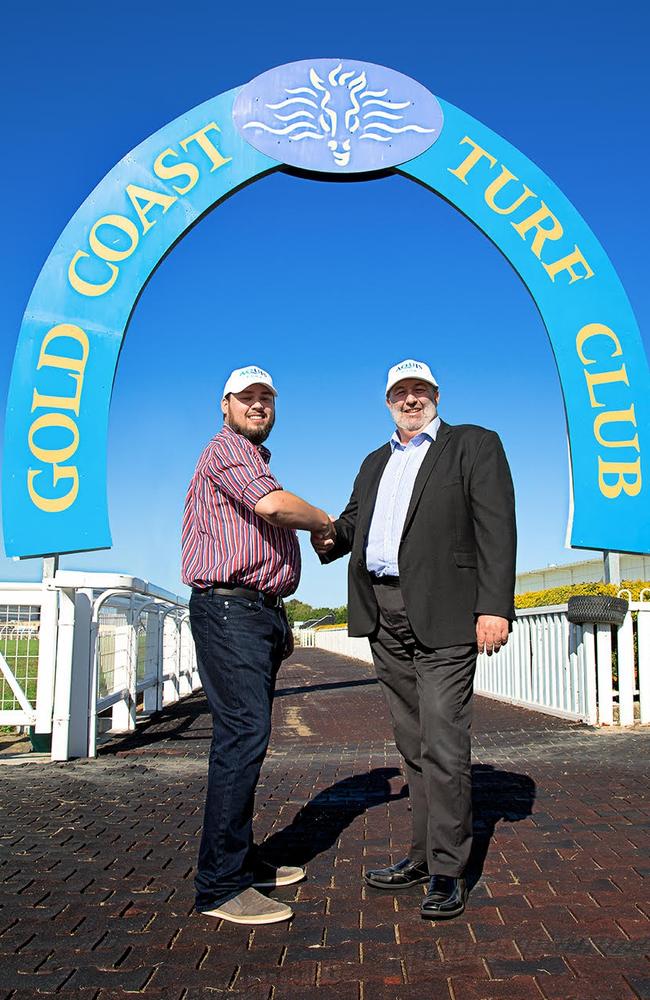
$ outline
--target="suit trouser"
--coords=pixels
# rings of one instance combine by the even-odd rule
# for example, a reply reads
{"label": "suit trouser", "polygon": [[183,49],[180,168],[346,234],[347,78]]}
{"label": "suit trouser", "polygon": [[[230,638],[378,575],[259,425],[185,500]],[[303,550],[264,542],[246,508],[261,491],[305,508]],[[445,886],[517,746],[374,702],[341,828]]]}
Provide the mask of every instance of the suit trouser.
{"label": "suit trouser", "polygon": [[409,856],[412,860],[427,861],[430,873],[451,876],[462,876],[468,861],[472,839],[471,778],[471,744],[470,737],[473,683],[477,653],[476,643],[433,649],[422,646],[411,631],[399,585],[375,584],[374,589],[379,609],[379,626],[370,641],[377,676],[390,710],[397,747],[405,761],[412,813],[412,843]]}

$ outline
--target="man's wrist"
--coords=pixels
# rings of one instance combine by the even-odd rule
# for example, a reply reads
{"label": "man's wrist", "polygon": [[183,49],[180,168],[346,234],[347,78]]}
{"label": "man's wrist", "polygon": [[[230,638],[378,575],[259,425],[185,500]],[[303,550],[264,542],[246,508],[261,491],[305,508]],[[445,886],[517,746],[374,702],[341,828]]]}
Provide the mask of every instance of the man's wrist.
{"label": "man's wrist", "polygon": [[330,526],[330,519],[326,512],[317,508],[316,509],[316,526],[311,530],[317,533],[325,533],[329,532]]}

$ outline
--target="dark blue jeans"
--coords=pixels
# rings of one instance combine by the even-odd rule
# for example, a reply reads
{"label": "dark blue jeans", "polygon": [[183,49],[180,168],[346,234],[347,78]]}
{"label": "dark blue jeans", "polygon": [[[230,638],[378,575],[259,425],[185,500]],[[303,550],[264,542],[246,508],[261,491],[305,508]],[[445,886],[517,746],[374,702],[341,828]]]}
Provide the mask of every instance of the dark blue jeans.
{"label": "dark blue jeans", "polygon": [[196,649],[199,673],[212,715],[213,727],[203,828],[195,880],[197,910],[202,911],[212,909],[249,887],[253,881],[253,845],[252,822],[255,791],[270,737],[272,704],[276,677],[286,643],[288,627],[283,609],[267,608],[262,602],[215,594],[212,590],[192,594],[190,601],[190,622]]}

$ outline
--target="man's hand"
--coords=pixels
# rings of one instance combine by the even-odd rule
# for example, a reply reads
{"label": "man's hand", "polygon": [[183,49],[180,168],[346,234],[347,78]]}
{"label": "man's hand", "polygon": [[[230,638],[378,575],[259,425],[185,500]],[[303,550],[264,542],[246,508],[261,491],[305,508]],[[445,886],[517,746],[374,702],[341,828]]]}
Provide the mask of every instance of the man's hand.
{"label": "man's hand", "polygon": [[489,655],[497,651],[507,643],[509,634],[509,623],[508,619],[497,616],[489,615],[479,615],[476,622],[476,634],[479,654],[485,651]]}
{"label": "man's hand", "polygon": [[312,532],[310,538],[312,545],[317,554],[324,554],[333,546],[336,539],[336,530],[332,519],[328,514],[329,519],[328,524],[321,530]]}

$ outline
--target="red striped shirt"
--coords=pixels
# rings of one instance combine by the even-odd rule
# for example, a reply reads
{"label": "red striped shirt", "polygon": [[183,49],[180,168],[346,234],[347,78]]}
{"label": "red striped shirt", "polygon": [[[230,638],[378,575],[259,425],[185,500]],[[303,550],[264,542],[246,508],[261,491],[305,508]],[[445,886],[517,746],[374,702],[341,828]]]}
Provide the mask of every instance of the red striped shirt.
{"label": "red striped shirt", "polygon": [[264,446],[257,446],[225,424],[223,429],[209,442],[199,459],[186,496],[182,534],[182,580],[191,587],[205,588],[216,582],[237,584],[281,596],[287,596],[296,590],[300,576],[300,551],[295,530],[272,525],[256,514],[254,509],[259,500],[274,490],[282,488],[269,469],[270,452]]}

